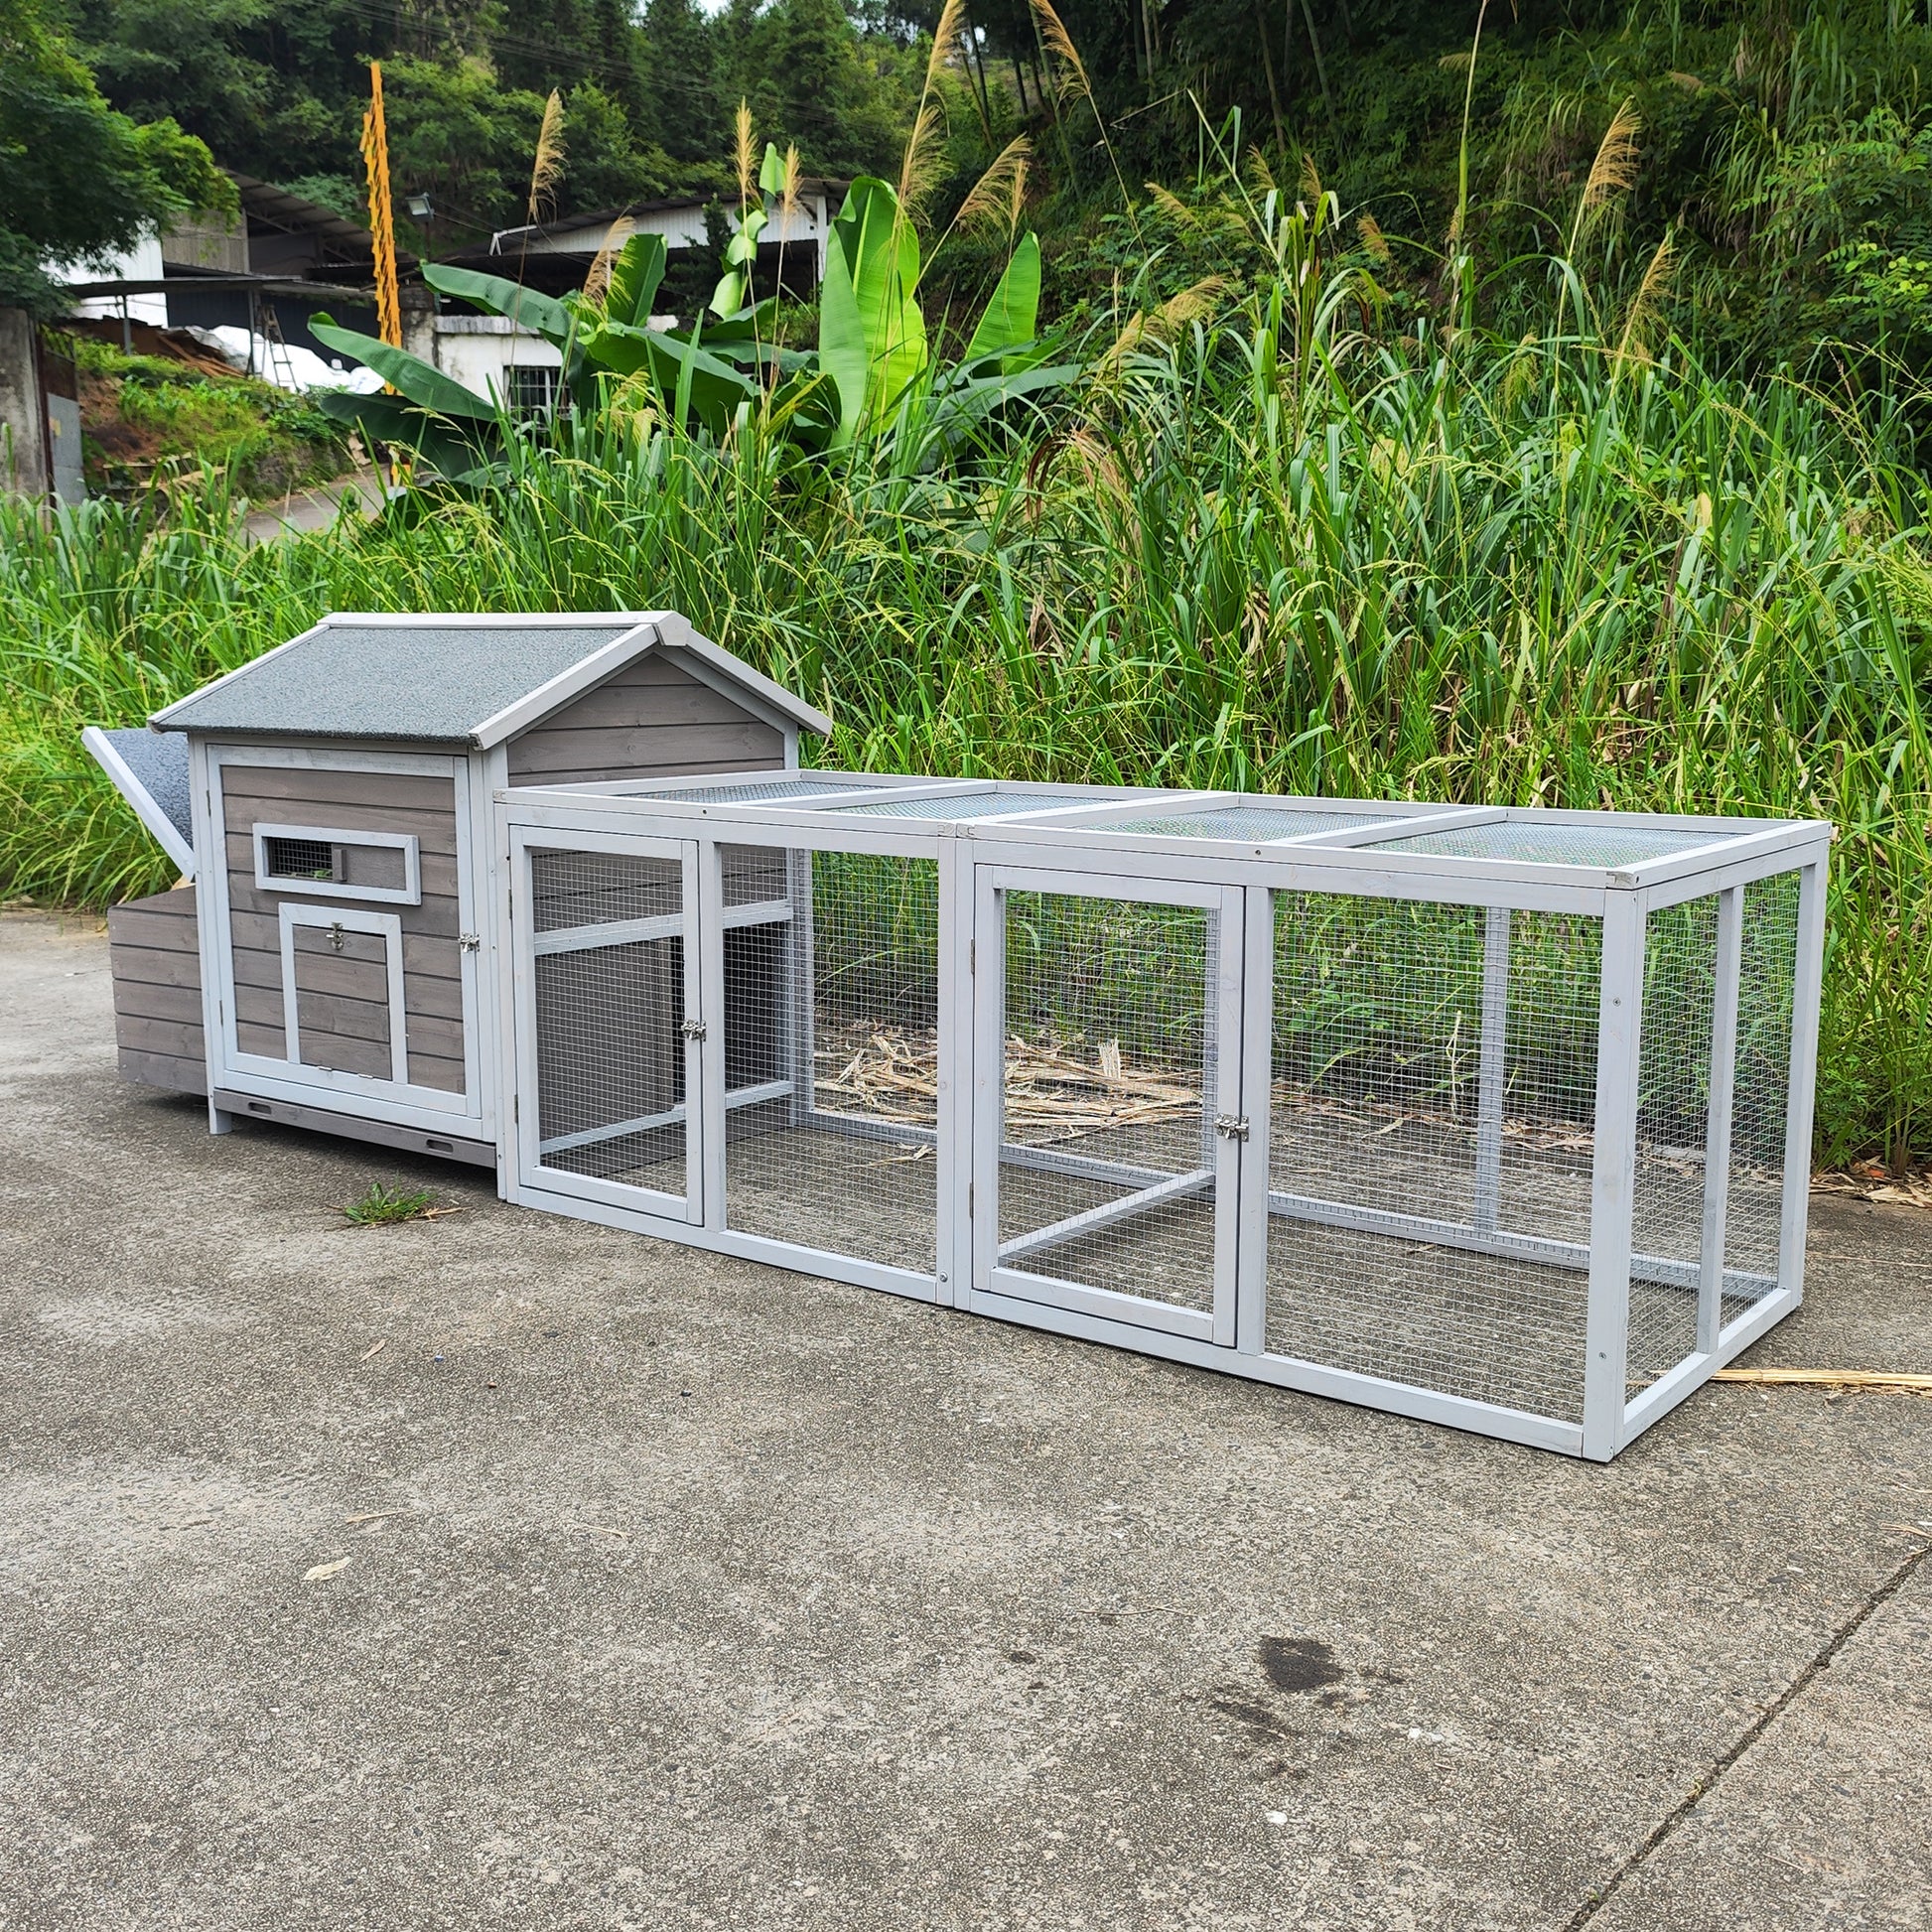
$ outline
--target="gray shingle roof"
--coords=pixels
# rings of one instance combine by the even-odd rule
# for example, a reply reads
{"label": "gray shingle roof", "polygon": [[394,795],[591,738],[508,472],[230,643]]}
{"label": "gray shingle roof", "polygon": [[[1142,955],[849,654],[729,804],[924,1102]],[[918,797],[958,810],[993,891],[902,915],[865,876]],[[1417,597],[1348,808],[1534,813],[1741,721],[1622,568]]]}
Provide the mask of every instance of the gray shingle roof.
{"label": "gray shingle roof", "polygon": [[158,730],[291,734],[317,738],[386,740],[468,747],[480,726],[638,626],[635,616],[563,617],[550,623],[426,616],[418,621],[373,622],[352,617],[331,621],[154,715]]}
{"label": "gray shingle roof", "polygon": [[90,728],[82,732],[82,742],[152,833],[191,879],[195,871],[194,838],[188,740],[138,727],[108,730]]}

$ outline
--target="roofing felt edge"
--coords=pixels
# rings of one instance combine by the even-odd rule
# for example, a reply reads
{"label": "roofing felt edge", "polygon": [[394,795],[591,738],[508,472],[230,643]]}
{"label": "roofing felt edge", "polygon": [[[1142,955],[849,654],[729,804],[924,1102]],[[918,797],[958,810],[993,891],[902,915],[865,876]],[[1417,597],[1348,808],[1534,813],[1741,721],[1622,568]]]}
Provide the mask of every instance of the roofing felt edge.
{"label": "roofing felt edge", "polygon": [[[400,628],[471,624],[480,628],[524,626],[606,628],[617,632],[606,645],[456,738],[433,740],[398,735],[397,743],[460,743],[486,750],[535,724],[586,689],[654,648],[680,650],[743,689],[746,694],[801,728],[830,737],[832,719],[739,657],[696,632],[688,621],[676,612],[454,613],[441,612],[371,613],[344,611],[329,613],[315,624],[150,715],[149,728],[161,732],[197,730],[193,719],[178,716],[217,689],[250,676],[262,665],[337,624]],[[288,727],[294,736],[331,736]]]}

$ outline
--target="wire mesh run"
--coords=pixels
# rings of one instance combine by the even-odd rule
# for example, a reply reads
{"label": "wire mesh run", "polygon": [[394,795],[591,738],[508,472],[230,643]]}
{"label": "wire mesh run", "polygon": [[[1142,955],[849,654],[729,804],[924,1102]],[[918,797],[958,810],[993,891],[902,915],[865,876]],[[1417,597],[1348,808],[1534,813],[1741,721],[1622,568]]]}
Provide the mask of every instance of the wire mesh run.
{"label": "wire mesh run", "polygon": [[937,861],[866,854],[721,846],[726,904],[752,906],[758,916],[726,927],[724,951],[726,1027],[726,1219],[733,1230],[929,1276],[936,1272],[937,1129],[939,1059]]}
{"label": "wire mesh run", "polygon": [[1632,1260],[1625,1376],[1632,1393],[1664,1375],[1698,1346],[1698,1294],[1705,1208],[1718,952],[1719,900],[1711,896],[1650,913],[1646,923],[1631,1241]]}
{"label": "wire mesh run", "polygon": [[1111,823],[1110,831],[1174,838],[1225,839],[1255,844],[1357,829],[1377,823],[1377,815],[1311,808],[1275,807],[1245,804],[1228,805],[1183,812],[1159,812]]}
{"label": "wire mesh run", "polygon": [[1668,827],[1608,825],[1538,825],[1516,821],[1473,826],[1389,840],[1378,849],[1399,853],[1430,854],[1455,858],[1510,861],[1527,864],[1613,869],[1700,849],[1728,835]]}
{"label": "wire mesh run", "polygon": [[1212,1107],[1219,1018],[1214,1001],[1218,917],[1202,907],[1014,890],[1006,894],[998,1265],[1005,1268],[1204,1313],[1215,1300],[1217,1166]]}
{"label": "wire mesh run", "polygon": [[1266,1345],[1270,1352],[1568,1421],[1582,1414],[1590,1219],[1601,922],[1584,917],[1341,896],[1279,893],[1275,910]]}
{"label": "wire mesh run", "polygon": [[1796,873],[1785,873],[1743,886],[1737,1017],[1724,1255],[1725,1274],[1724,1314],[1725,1326],[1749,1313],[1774,1287],[1780,1263],[1797,955],[1800,879]]}
{"label": "wire mesh run", "polygon": [[537,937],[534,970],[539,1165],[552,1171],[613,1181],[681,1199],[687,1192],[687,1066],[683,867],[673,860],[597,852],[538,850],[530,854],[531,924]]}

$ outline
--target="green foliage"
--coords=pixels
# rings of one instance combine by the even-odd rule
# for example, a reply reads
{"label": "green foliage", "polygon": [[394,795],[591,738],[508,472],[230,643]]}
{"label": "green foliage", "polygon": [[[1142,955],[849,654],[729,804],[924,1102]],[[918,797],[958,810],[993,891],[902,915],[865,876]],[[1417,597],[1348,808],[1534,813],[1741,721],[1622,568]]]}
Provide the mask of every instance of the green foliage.
{"label": "green foliage", "polygon": [[[1520,803],[1820,815],[1837,824],[1818,1123],[1824,1156],[1926,1145],[1932,1074],[1924,987],[1932,957],[1932,755],[1923,696],[1932,682],[1932,505],[1887,417],[1871,425],[1789,378],[1749,383],[1712,373],[1677,345],[1635,364],[1602,344],[1364,330],[1354,265],[1304,278],[1289,229],[1284,281],[1171,333],[1100,317],[1091,379],[1063,408],[1052,437],[990,440],[950,467],[907,470],[892,438],[859,438],[836,463],[812,462],[756,413],[727,439],[679,432],[666,413],[613,407],[502,447],[505,488],[421,501],[412,516],[248,550],[215,507],[186,503],[168,523],[97,503],[48,526],[0,512],[0,882],[9,890],[93,900],[163,883],[166,864],[76,748],[82,722],[126,723],[302,628],[326,608],[579,609],[668,604],[839,719],[828,760],[884,768]],[[1552,957],[1549,999],[1572,971]]]}
{"label": "green foliage", "polygon": [[422,1218],[434,1218],[434,1195],[427,1189],[412,1188],[399,1181],[393,1184],[374,1181],[362,1196],[341,1209],[345,1219],[356,1226],[387,1225]]}
{"label": "green foliage", "polygon": [[0,304],[51,315],[64,305],[59,289],[42,267],[44,259],[93,261],[133,243],[143,231],[191,211],[234,207],[234,191],[201,142],[186,135],[171,118],[140,126],[107,106],[84,66],[35,0],[0,0]]}
{"label": "green foliage", "polygon": [[[713,316],[661,334],[647,325],[667,260],[662,236],[635,234],[620,252],[601,300],[578,294],[559,301],[500,277],[432,264],[423,273],[433,287],[491,312],[515,318],[563,349],[565,385],[580,410],[628,409],[645,395],[664,419],[722,442],[754,422],[802,450],[845,449],[862,436],[892,444],[905,467],[930,467],[1010,403],[1059,388],[1075,371],[1047,366],[1036,333],[1039,251],[1030,235],[1016,249],[957,366],[935,365],[918,298],[922,254],[916,231],[888,183],[861,177],[833,225],[814,348],[787,347],[775,335],[776,298],[741,308],[767,216],[761,197],[748,201],[712,300]],[[479,397],[417,356],[317,318],[312,326],[320,341],[379,372],[398,394],[325,397],[323,408],[375,439],[411,447],[441,482],[475,489],[504,482],[510,445],[533,440],[494,397]],[[762,194],[778,194],[784,165],[768,145],[759,174]]]}
{"label": "green foliage", "polygon": [[[340,476],[350,464],[345,430],[318,403],[238,373],[212,377],[190,371],[176,359],[130,354],[91,336],[61,336],[56,340],[81,372],[89,487],[120,496],[145,490],[153,479],[176,480],[185,473],[217,477],[240,496],[258,500]],[[130,436],[102,435],[103,420]],[[139,459],[130,462],[126,442],[139,450]]]}

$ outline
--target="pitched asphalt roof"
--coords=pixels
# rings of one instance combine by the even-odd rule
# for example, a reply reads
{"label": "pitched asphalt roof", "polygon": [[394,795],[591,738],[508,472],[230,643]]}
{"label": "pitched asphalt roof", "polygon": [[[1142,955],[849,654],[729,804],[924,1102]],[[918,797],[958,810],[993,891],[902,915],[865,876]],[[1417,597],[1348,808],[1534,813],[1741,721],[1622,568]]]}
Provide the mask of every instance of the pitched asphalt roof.
{"label": "pitched asphalt roof", "polygon": [[468,748],[501,742],[655,645],[685,650],[735,680],[753,700],[814,730],[829,730],[829,719],[693,631],[676,614],[591,613],[547,617],[430,614],[399,616],[341,614],[154,715],[155,729],[386,741]]}

